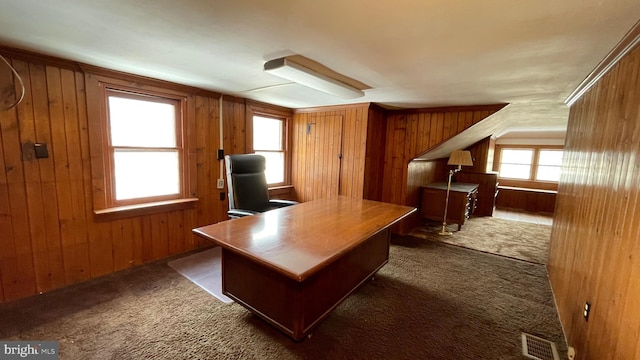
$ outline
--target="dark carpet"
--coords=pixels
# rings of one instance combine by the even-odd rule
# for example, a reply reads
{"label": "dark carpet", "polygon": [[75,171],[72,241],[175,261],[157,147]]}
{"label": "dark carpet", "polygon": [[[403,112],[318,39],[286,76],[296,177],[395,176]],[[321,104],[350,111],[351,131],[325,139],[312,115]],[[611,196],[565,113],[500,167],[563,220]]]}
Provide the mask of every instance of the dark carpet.
{"label": "dark carpet", "polygon": [[121,272],[38,296],[0,306],[0,340],[55,340],[60,342],[60,359],[492,359],[522,359],[520,334],[524,331],[556,342],[561,355],[567,352],[544,266],[409,237],[393,237],[389,263],[381,269],[374,280],[365,284],[341,304],[322,322],[310,338],[298,343],[292,341],[237,304],[224,304],[170,268],[162,261]]}

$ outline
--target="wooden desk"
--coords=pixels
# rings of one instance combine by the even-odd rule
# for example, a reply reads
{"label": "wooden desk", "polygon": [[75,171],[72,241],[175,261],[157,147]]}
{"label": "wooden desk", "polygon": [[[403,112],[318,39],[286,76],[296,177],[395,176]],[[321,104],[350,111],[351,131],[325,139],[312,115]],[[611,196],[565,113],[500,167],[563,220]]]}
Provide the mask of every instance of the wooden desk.
{"label": "wooden desk", "polygon": [[[456,182],[451,184],[448,209],[447,214],[447,224],[458,224],[458,230],[460,230],[466,219],[472,215],[476,207],[476,201],[478,188],[478,184],[473,184]],[[444,214],[445,203],[447,188],[447,182],[439,182],[421,186],[421,196],[420,213],[421,217],[442,222]]]}
{"label": "wooden desk", "polygon": [[295,340],[302,339],[345,298],[388,262],[390,234],[390,226],[417,210],[410,207],[340,196],[312,201],[247,217],[226,221],[195,229],[194,233],[214,242],[222,247],[222,278],[223,293],[276,327]]}

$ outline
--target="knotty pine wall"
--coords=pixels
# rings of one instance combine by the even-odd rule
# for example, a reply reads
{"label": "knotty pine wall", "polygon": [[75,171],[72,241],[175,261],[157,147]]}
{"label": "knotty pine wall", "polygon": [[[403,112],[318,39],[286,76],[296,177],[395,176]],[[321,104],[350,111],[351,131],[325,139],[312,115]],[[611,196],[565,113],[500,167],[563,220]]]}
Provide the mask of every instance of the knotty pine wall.
{"label": "knotty pine wall", "polygon": [[[366,167],[367,149],[375,145],[370,142],[381,138],[371,137],[368,146],[369,122],[369,103],[353,105],[296,110],[293,117],[292,132],[292,183],[298,201],[304,202],[337,194],[362,198],[365,190],[365,168],[369,171],[375,171],[380,167],[370,162]],[[367,191],[375,194],[375,190],[369,182]],[[382,120],[374,119],[372,123],[378,124]]]}
{"label": "knotty pine wall", "polygon": [[[219,136],[219,95],[191,89],[188,99],[187,126],[196,130],[189,134],[189,142],[194,144],[189,154],[197,158],[197,180],[196,195],[200,200],[193,208],[132,217],[110,221],[96,221],[93,214],[92,197],[92,181],[87,102],[85,84],[85,72],[76,63],[0,49],[21,75],[25,83],[26,95],[17,108],[0,112],[0,173],[0,301],[5,302],[29,296],[208,245],[191,234],[192,228],[226,219],[227,202],[219,200],[218,190],[214,188],[219,169],[216,153]],[[224,146],[227,153],[245,153],[245,114],[242,100],[230,98],[223,102],[224,118]],[[22,159],[21,145],[28,142],[39,142],[48,144],[50,157],[46,159]],[[132,81],[144,82],[149,80],[112,73]],[[153,82],[154,86],[174,86],[167,83]]]}
{"label": "knotty pine wall", "polygon": [[[413,160],[484,119],[499,110],[503,105],[475,107],[459,107],[390,112],[387,117],[387,139],[385,147],[385,160],[384,164],[382,201],[392,203],[418,207],[420,197],[420,185],[424,184],[424,179],[438,178],[438,173],[433,173],[438,167],[425,164],[409,164]],[[402,234],[407,233],[421,222],[418,214],[413,214],[400,224],[394,230]]]}
{"label": "knotty pine wall", "polygon": [[550,190],[520,188],[505,187],[499,187],[499,192],[496,201],[496,206],[503,208],[524,210],[530,212],[539,212],[554,213],[557,196],[556,191]]}
{"label": "knotty pine wall", "polygon": [[[640,358],[640,75],[640,46],[623,58],[584,95],[571,106],[566,139],[562,173],[552,231],[548,270],[560,317],[569,345],[577,349],[577,359],[605,359],[628,360]],[[583,319],[582,312],[585,301],[591,302],[592,308],[588,322]]]}

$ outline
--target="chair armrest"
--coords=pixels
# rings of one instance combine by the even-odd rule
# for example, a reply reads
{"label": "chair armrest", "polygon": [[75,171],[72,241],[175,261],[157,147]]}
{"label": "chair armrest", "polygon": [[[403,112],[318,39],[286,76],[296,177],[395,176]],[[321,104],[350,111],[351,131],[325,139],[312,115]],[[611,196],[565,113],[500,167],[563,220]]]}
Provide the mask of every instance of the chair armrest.
{"label": "chair armrest", "polygon": [[270,206],[271,205],[275,207],[285,207],[298,204],[299,203],[295,201],[287,200],[271,199],[270,201],[269,199]]}
{"label": "chair armrest", "polygon": [[228,210],[228,216],[231,218],[237,218],[247,216],[251,216],[257,214],[259,214],[259,212],[251,211],[252,210],[231,209],[233,210]]}

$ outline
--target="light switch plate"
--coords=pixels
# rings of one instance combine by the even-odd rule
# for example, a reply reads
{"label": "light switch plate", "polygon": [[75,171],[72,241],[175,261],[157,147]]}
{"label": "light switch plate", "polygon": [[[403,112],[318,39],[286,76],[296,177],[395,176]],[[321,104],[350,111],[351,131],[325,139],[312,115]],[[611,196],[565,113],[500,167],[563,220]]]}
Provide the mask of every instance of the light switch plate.
{"label": "light switch plate", "polygon": [[224,180],[222,179],[218,179],[217,182],[217,189],[223,189],[224,187]]}

